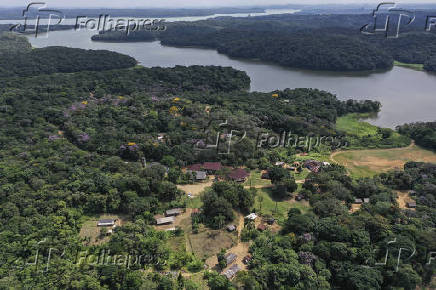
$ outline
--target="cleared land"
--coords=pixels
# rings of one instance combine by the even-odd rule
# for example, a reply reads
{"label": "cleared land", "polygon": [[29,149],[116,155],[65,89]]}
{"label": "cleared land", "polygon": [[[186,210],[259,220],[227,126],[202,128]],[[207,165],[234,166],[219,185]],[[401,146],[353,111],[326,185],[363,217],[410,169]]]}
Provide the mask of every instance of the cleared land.
{"label": "cleared land", "polygon": [[336,152],[331,155],[331,160],[344,166],[349,170],[352,177],[370,177],[380,173],[396,169],[403,170],[404,164],[410,161],[425,162],[436,162],[436,154],[431,151],[423,149],[413,143],[411,146],[403,148],[364,150],[355,150]]}
{"label": "cleared land", "polygon": [[399,207],[399,208],[404,209],[408,209],[407,204],[408,202],[412,202],[413,200],[409,195],[408,191],[396,191],[397,195],[397,200]]}
{"label": "cleared land", "polygon": [[193,196],[197,196],[204,191],[205,188],[212,186],[214,178],[215,177],[209,176],[209,180],[206,181],[193,184],[183,185],[177,185],[177,188],[187,193],[188,194],[189,193],[193,195]]}
{"label": "cleared land", "polygon": [[295,201],[295,197],[285,200],[277,200],[273,197],[271,192],[271,188],[262,188],[257,190],[257,195],[255,199],[255,203],[254,207],[263,215],[270,215],[279,220],[280,221],[284,221],[290,208],[299,208],[303,212],[307,212],[310,208],[310,204],[306,201]]}
{"label": "cleared land", "polygon": [[[219,230],[213,230],[208,228],[203,225],[200,225],[198,234],[194,234],[192,231],[192,221],[191,217],[192,209],[187,208],[185,213],[176,217],[175,223],[171,225],[155,227],[160,230],[162,230],[178,226],[184,231],[184,235],[178,237],[174,237],[169,240],[169,244],[171,248],[176,250],[185,248],[189,252],[193,253],[200,258],[208,258],[218,253],[223,248],[230,248],[238,244],[238,232],[229,233],[225,229]],[[233,222],[238,224],[238,219]]]}
{"label": "cleared land", "polygon": [[[104,219],[116,219],[119,221],[115,224],[120,227],[126,221],[118,215],[113,215],[107,214],[96,217],[93,217],[89,220],[88,220],[83,224],[79,234],[80,237],[85,239],[84,245],[99,245],[109,241],[110,236],[101,236],[101,230],[103,227],[98,227],[97,224],[99,220]],[[105,227],[107,229],[111,229],[111,227]]]}

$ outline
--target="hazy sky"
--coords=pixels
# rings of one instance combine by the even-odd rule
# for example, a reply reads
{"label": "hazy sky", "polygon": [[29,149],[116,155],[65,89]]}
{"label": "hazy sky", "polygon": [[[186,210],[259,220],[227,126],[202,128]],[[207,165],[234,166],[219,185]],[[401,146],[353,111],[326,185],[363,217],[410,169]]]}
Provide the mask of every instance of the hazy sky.
{"label": "hazy sky", "polygon": [[[51,7],[96,7],[107,7],[130,8],[140,7],[145,8],[181,8],[204,7],[220,7],[243,6],[279,5],[288,4],[318,4],[337,3],[344,4],[346,3],[359,4],[378,3],[383,1],[369,0],[306,0],[302,1],[290,0],[161,0],[157,1],[137,0],[44,0],[36,0],[32,2],[45,2]],[[0,6],[5,6],[22,7],[33,1],[19,0],[0,0]],[[436,0],[408,0],[406,1],[395,1],[398,3],[436,3]]]}

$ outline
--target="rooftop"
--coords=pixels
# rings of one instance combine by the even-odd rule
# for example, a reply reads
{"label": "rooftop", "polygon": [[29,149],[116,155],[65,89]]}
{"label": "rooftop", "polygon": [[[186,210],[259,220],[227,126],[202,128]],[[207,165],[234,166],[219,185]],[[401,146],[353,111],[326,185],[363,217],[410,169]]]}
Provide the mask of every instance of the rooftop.
{"label": "rooftop", "polygon": [[239,180],[247,178],[249,175],[249,174],[245,169],[241,168],[238,168],[234,170],[227,176],[231,179],[234,180]]}
{"label": "rooftop", "polygon": [[176,208],[168,210],[164,213],[168,216],[173,215],[177,215],[182,213],[183,211],[183,209],[179,208]]}
{"label": "rooftop", "polygon": [[187,169],[193,171],[198,171],[202,170],[203,165],[198,163],[197,164],[193,164],[188,166]]}
{"label": "rooftop", "polygon": [[246,219],[255,220],[257,218],[257,214],[255,213],[250,213],[249,215],[245,217]]}
{"label": "rooftop", "polygon": [[198,180],[205,180],[207,177],[207,175],[205,171],[195,171],[195,178]]}
{"label": "rooftop", "polygon": [[222,167],[222,166],[221,162],[204,162],[203,167],[206,170],[211,170],[216,171],[221,169]]}
{"label": "rooftop", "polygon": [[115,219],[101,219],[103,220],[99,220],[97,225],[100,226],[107,226],[114,225],[115,223]]}
{"label": "rooftop", "polygon": [[175,219],[174,217],[166,217],[164,218],[157,218],[156,221],[157,225],[168,224],[172,223],[176,220]]}
{"label": "rooftop", "polygon": [[231,266],[228,270],[223,273],[228,279],[231,279],[242,269],[238,266],[240,265],[235,264]]}
{"label": "rooftop", "polygon": [[237,258],[237,255],[233,253],[229,253],[225,255],[225,260],[226,258],[227,265],[229,265],[234,262]]}

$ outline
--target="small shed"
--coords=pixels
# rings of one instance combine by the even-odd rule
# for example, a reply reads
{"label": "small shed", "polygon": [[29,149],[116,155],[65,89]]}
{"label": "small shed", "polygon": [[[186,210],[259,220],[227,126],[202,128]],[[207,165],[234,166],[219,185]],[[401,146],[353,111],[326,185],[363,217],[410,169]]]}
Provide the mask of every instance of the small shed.
{"label": "small shed", "polygon": [[354,204],[362,204],[363,202],[363,200],[359,198],[357,198],[354,200]]}
{"label": "small shed", "polygon": [[244,218],[250,220],[255,220],[257,218],[257,214],[255,213],[250,213],[249,215]]}
{"label": "small shed", "polygon": [[165,216],[168,217],[172,216],[176,216],[180,215],[183,211],[183,209],[179,208],[175,208],[173,209],[168,210],[165,212]]}
{"label": "small shed", "polygon": [[237,255],[233,253],[229,253],[225,255],[224,258],[226,259],[227,265],[229,265],[233,263],[237,258]]}
{"label": "small shed", "polygon": [[97,226],[114,226],[116,221],[115,219],[103,219],[98,221]]}
{"label": "small shed", "polygon": [[408,208],[416,208],[416,202],[414,201],[410,201],[412,202],[407,202],[407,204],[406,204]]}
{"label": "small shed", "polygon": [[236,265],[233,265],[227,270],[223,273],[227,278],[227,279],[231,280],[240,270],[241,272],[241,267],[240,269],[239,265],[235,264]]}
{"label": "small shed", "polygon": [[234,225],[228,225],[227,227],[227,231],[232,232],[236,230],[238,228]]}
{"label": "small shed", "polygon": [[369,203],[370,202],[370,198],[364,198],[363,201],[363,203]]}
{"label": "small shed", "polygon": [[204,171],[196,171],[194,172],[195,176],[195,179],[198,181],[202,181],[206,180],[207,176],[207,173]]}
{"label": "small shed", "polygon": [[170,216],[172,217],[158,218],[156,220],[156,224],[158,225],[162,225],[171,224],[175,221],[175,217],[174,216]]}

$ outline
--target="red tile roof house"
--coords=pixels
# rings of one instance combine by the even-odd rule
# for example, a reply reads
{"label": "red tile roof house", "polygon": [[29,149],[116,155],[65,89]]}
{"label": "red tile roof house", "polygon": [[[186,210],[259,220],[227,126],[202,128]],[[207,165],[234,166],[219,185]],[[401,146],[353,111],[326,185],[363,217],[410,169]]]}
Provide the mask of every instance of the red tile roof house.
{"label": "red tile roof house", "polygon": [[191,171],[201,171],[203,167],[203,165],[198,163],[197,164],[193,164],[188,166],[187,169]]}
{"label": "red tile roof house", "polygon": [[207,171],[209,173],[214,173],[222,168],[222,166],[221,162],[204,162],[203,165],[203,169]]}
{"label": "red tile roof house", "polygon": [[245,181],[249,175],[249,173],[244,169],[242,168],[238,168],[234,170],[227,176],[232,180],[238,182],[245,182]]}

